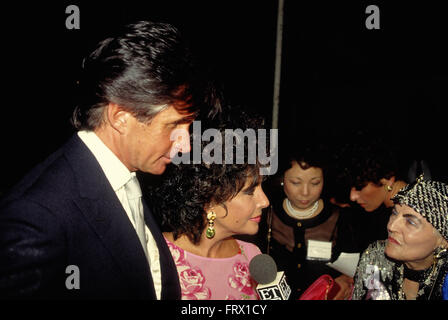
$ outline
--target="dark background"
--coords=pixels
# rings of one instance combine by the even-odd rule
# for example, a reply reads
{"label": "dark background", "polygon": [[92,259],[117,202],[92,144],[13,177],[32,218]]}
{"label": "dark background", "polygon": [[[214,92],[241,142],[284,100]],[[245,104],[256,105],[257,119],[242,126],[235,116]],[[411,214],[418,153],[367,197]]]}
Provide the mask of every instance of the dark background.
{"label": "dark background", "polygon": [[[308,3],[301,1],[285,0],[281,94],[279,124],[280,148],[297,146],[304,142],[323,140],[340,142],[345,140],[356,128],[368,128],[372,134],[385,136],[399,146],[401,154],[407,158],[428,160],[437,179],[447,182],[446,157],[448,86],[447,11],[436,0],[413,4],[408,2],[352,1],[315,1]],[[194,50],[209,67],[212,75],[222,83],[230,100],[244,104],[265,116],[267,123],[271,124],[277,11],[278,1],[147,1],[113,1],[60,1],[56,3],[17,2],[2,6],[2,123],[0,135],[2,143],[2,173],[0,195],[4,193],[29,170],[61,145],[74,133],[69,121],[74,105],[74,92],[82,59],[94,45],[118,25],[141,19],[169,22],[179,27],[190,40]],[[67,30],[65,26],[65,9],[70,3],[80,7],[81,30]],[[370,3],[380,7],[380,30],[368,30],[365,26],[366,8]]]}

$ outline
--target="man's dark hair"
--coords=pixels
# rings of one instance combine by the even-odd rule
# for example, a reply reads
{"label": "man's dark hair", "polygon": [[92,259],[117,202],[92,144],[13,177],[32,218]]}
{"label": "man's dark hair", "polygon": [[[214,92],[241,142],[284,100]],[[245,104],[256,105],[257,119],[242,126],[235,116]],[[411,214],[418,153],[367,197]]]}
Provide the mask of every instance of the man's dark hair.
{"label": "man's dark hair", "polygon": [[73,115],[72,122],[77,129],[83,129],[92,130],[101,125],[104,108],[108,103],[116,103],[130,112],[141,122],[148,122],[168,105],[173,105],[181,114],[197,113],[200,105],[193,100],[195,69],[189,48],[177,29],[169,24],[142,21],[127,25],[118,31],[116,35],[100,42],[96,48],[83,62],[83,68],[79,84],[79,101]]}
{"label": "man's dark hair", "polygon": [[[230,163],[226,163],[225,152],[229,152],[229,145],[224,145],[226,129],[240,129],[244,131],[248,129],[262,129],[263,121],[261,117],[247,114],[239,107],[225,107],[223,112],[212,120],[202,121],[201,126],[202,133],[209,128],[218,129],[222,139],[221,149],[223,160],[222,164],[215,163],[207,164],[202,160],[200,164],[188,164],[170,165],[163,176],[163,184],[150,190],[149,198],[154,207],[155,212],[161,216],[163,229],[174,233],[174,239],[185,234],[194,243],[198,243],[201,235],[206,226],[206,206],[213,204],[222,206],[227,210],[224,203],[234,197],[242,190],[249,194],[261,183],[264,177],[260,175],[261,164],[257,161],[253,164],[248,161],[248,142],[244,142],[244,157],[243,164],[237,164],[234,158]],[[231,146],[234,156],[242,141],[234,138]],[[201,153],[210,142],[201,140]],[[195,146],[192,140],[190,145]],[[248,181],[249,185],[244,187]]]}

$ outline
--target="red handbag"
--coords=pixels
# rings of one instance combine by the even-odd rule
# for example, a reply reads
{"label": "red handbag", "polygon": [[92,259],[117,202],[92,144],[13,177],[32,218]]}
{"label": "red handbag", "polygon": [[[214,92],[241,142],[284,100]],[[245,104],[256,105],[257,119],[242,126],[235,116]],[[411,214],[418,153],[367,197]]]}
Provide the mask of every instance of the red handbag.
{"label": "red handbag", "polygon": [[334,280],[330,275],[326,275],[321,276],[307,288],[305,292],[300,296],[299,300],[331,300],[337,294],[340,289],[340,287]]}

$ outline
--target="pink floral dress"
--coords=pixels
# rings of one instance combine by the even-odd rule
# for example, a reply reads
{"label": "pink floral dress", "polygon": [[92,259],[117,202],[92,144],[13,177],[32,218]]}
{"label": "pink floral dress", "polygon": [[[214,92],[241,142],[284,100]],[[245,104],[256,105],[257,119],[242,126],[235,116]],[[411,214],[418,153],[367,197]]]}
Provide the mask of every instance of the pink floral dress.
{"label": "pink floral dress", "polygon": [[255,289],[256,283],[251,277],[249,271],[249,263],[253,257],[261,253],[258,247],[250,243],[238,240],[240,251],[237,255],[227,258],[209,258],[200,256],[187,252],[169,241],[165,239],[175,262],[179,276],[182,295],[182,300],[257,300],[258,296]]}

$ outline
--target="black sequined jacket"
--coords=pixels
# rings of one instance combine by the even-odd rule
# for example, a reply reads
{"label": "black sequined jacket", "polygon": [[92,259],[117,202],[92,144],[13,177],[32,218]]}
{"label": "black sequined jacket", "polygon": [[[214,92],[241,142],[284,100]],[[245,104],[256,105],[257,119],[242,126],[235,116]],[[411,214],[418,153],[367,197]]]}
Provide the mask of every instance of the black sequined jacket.
{"label": "black sequined jacket", "polygon": [[[352,300],[405,300],[406,298],[402,288],[404,277],[404,267],[402,262],[393,261],[386,256],[384,252],[387,241],[377,241],[369,246],[364,252],[359,262],[355,276],[355,285]],[[419,288],[416,299],[419,300],[442,300],[442,288],[448,272],[448,255],[446,251],[440,255],[440,258],[424,272],[422,279],[419,283]]]}

